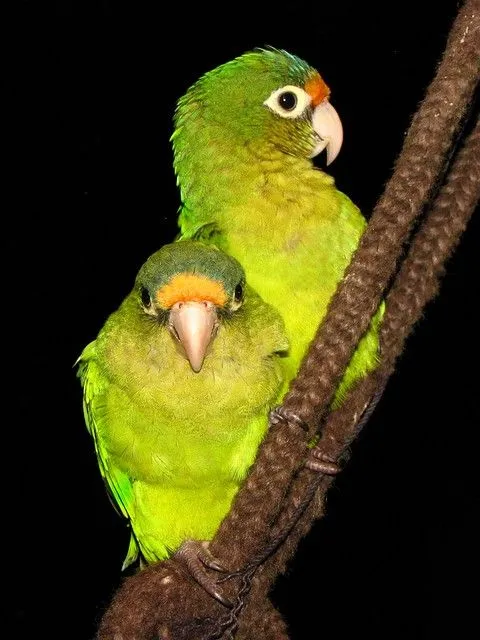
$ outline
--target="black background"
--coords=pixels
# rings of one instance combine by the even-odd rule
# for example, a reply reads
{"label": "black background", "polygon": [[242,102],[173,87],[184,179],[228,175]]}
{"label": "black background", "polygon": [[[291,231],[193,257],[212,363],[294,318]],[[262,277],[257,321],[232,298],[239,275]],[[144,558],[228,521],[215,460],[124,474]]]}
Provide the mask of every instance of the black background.
{"label": "black background", "polygon": [[[254,47],[268,44],[289,50],[316,66],[332,89],[332,102],[342,118],[346,137],[341,154],[330,168],[339,188],[348,193],[368,217],[389,176],[411,117],[432,77],[458,6],[456,1],[353,2],[226,3],[215,9],[206,5],[104,2],[17,3],[7,50],[7,100],[13,108],[5,126],[13,144],[8,156],[7,188],[12,191],[4,219],[6,314],[14,329],[4,333],[4,347],[13,353],[8,366],[10,387],[5,396],[5,431],[13,436],[13,445],[4,452],[4,498],[13,497],[13,508],[5,507],[5,544],[13,638],[49,637],[89,640],[99,617],[117,585],[129,535],[106,497],[82,415],[80,387],[72,367],[77,357],[129,290],[138,267],[150,253],[175,236],[178,201],[169,140],[175,101],[202,73]],[[353,450],[351,461],[329,494],[328,514],[302,543],[287,575],[280,579],[272,596],[290,624],[292,640],[334,634],[336,638],[367,635],[372,639],[463,637],[476,620],[473,522],[477,503],[478,323],[474,312],[479,216],[474,217],[448,266],[439,297],[429,306],[411,338],[381,404]]]}

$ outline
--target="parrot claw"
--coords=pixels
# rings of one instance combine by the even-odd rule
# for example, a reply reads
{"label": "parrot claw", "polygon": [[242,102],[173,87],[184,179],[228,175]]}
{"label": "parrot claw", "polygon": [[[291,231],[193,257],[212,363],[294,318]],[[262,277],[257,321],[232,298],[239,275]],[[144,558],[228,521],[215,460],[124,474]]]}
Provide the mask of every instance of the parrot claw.
{"label": "parrot claw", "polygon": [[331,457],[326,454],[317,446],[310,450],[305,465],[307,468],[313,471],[332,476],[337,475],[341,470],[339,466]]}
{"label": "parrot claw", "polygon": [[282,406],[278,406],[271,410],[269,418],[272,425],[275,425],[281,422],[285,422],[299,426],[303,431],[308,431],[308,426],[303,419],[293,412],[286,409]]}
{"label": "parrot claw", "polygon": [[175,554],[176,558],[185,565],[189,573],[200,586],[210,595],[224,606],[230,609],[233,605],[217,587],[216,581],[207,574],[204,568],[210,569],[219,572],[227,573],[228,570],[216,560],[209,550],[209,541],[186,540],[181,546]]}
{"label": "parrot claw", "polygon": [[[341,469],[337,463],[317,446],[316,446],[309,451],[305,466],[310,470],[328,475],[335,475],[339,473]],[[275,425],[281,422],[285,422],[296,425],[305,431],[308,431],[308,426],[303,419],[299,417],[296,413],[290,411],[281,406],[276,406],[270,413],[270,424]]]}

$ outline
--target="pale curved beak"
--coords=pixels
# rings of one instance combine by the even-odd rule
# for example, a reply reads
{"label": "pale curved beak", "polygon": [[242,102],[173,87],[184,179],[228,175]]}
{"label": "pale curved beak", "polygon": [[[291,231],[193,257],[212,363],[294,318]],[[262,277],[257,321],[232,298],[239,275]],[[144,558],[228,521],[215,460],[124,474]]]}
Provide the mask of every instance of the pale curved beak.
{"label": "pale curved beak", "polygon": [[190,301],[186,302],[177,302],[171,309],[169,318],[169,322],[184,349],[192,369],[197,373],[201,370],[203,364],[207,349],[213,337],[215,329],[217,325],[217,315],[215,305],[210,302],[199,302]]}
{"label": "pale curved beak", "polygon": [[319,138],[319,140],[311,156],[315,156],[325,149],[327,154],[326,164],[329,165],[337,156],[340,151],[343,141],[343,127],[338,113],[330,103],[326,97],[322,102],[315,107],[312,118],[312,125]]}

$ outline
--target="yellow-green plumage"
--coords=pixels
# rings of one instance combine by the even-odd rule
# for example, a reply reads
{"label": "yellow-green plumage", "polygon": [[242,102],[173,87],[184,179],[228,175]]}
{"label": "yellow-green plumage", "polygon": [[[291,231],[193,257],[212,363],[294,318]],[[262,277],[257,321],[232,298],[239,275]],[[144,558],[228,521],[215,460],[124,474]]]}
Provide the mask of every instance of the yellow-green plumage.
{"label": "yellow-green plumage", "polygon": [[100,469],[115,501],[132,526],[132,539],[125,565],[135,560],[138,546],[146,562],[166,558],[186,539],[210,540],[230,507],[231,501],[253,461],[268,424],[268,411],[275,403],[282,381],[281,354],[288,346],[282,321],[278,313],[246,285],[243,305],[233,311],[227,306],[219,311],[218,329],[199,372],[195,373],[168,328],[165,312],[161,310],[158,319],[146,313],[141,300],[142,287],[148,286],[150,293],[157,290],[179,273],[196,273],[219,283],[230,293],[244,277],[239,263],[212,247],[188,241],[165,246],[151,257],[140,271],[133,290],[117,311],[110,316],[96,339],[85,348],[79,360],[79,374],[84,390],[84,407],[87,426],[94,439]]}
{"label": "yellow-green plumage", "polygon": [[[311,121],[313,107],[308,105],[298,118],[281,117],[264,103],[280,87],[292,86],[302,90],[319,77],[317,72],[302,60],[285,52],[272,49],[250,52],[206,74],[179,101],[175,117],[175,130],[173,135],[174,163],[183,202],[179,220],[180,238],[200,238],[221,247],[240,261],[250,283],[263,298],[282,312],[291,346],[285,385],[293,378],[364,231],[366,223],[359,210],[348,197],[337,189],[331,176],[314,167],[311,158],[316,141]],[[358,346],[337,393],[337,400],[354,381],[376,365],[378,354],[378,323],[382,313],[381,308],[369,331]]]}

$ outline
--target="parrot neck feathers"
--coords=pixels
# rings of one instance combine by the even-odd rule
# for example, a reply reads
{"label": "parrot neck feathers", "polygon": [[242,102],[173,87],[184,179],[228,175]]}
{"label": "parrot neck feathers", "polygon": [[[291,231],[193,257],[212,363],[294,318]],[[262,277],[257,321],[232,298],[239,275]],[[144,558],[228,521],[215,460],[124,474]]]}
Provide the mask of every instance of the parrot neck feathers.
{"label": "parrot neck feathers", "polygon": [[[250,218],[259,218],[254,209],[264,202],[273,205],[278,222],[282,224],[282,215],[291,219],[291,213],[280,203],[296,201],[300,195],[308,196],[325,189],[331,190],[335,189],[333,177],[315,167],[310,159],[295,157],[275,148],[271,143],[239,145],[225,137],[225,131],[216,131],[214,127],[195,128],[189,122],[189,127],[180,125],[172,137],[174,152],[174,166],[182,202],[181,223],[187,223],[190,230],[213,221],[219,222],[220,211],[227,211],[239,206],[250,207],[249,203],[255,203],[244,221],[250,223]],[[187,231],[186,227],[182,225],[182,231]]]}

